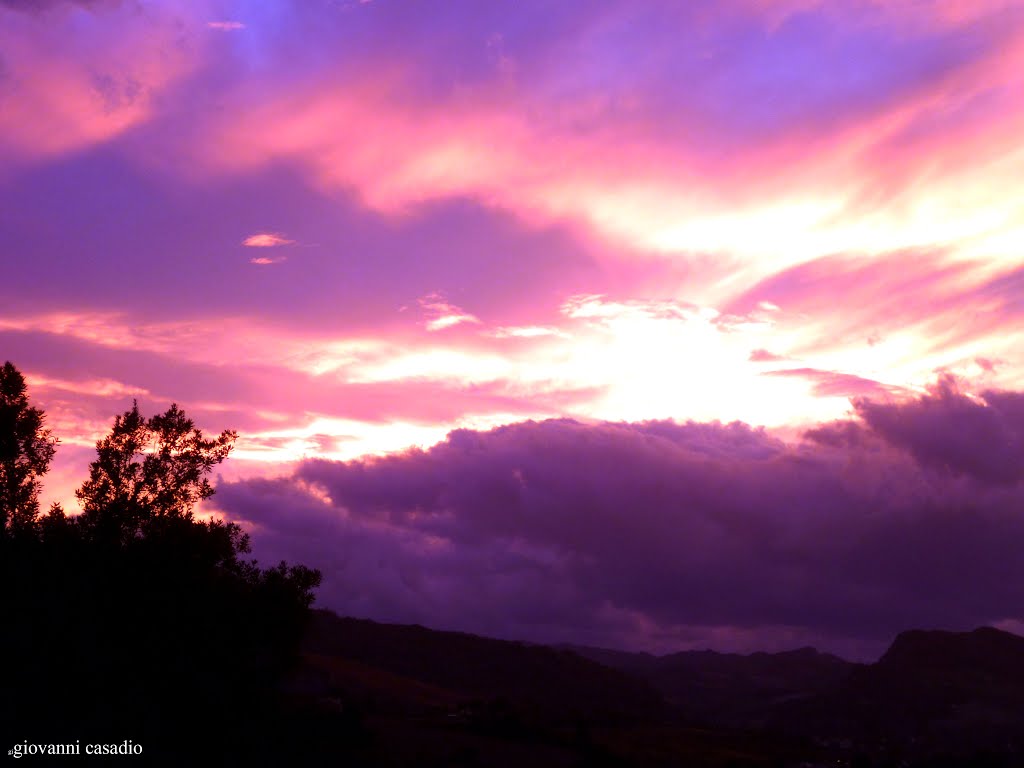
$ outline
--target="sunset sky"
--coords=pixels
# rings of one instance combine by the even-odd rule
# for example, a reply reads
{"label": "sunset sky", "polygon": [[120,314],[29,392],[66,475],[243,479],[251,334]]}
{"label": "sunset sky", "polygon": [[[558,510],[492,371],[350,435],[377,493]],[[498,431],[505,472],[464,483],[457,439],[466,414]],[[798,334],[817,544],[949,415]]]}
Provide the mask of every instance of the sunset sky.
{"label": "sunset sky", "polygon": [[20,367],[61,444],[44,493],[71,509],[96,441],[135,397],[146,414],[178,402],[205,430],[241,433],[211,508],[249,527],[260,559],[303,561],[325,573],[318,603],[342,613],[522,639],[640,648],[780,649],[809,644],[869,659],[901,628],[1024,627],[1024,138],[1024,3],[992,0],[757,0],[504,2],[400,0],[0,0],[0,358]]}

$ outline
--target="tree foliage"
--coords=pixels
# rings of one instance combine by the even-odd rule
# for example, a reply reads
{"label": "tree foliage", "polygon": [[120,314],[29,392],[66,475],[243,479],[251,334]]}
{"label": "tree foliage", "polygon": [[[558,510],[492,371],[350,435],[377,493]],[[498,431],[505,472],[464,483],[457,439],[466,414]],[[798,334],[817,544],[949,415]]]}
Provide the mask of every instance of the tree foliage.
{"label": "tree foliage", "polygon": [[55,441],[43,425],[43,412],[29,407],[23,378],[10,363],[3,368],[0,428],[6,518],[24,522],[24,535],[0,538],[0,613],[8,630],[0,633],[0,673],[5,695],[0,698],[0,727],[20,739],[65,740],[145,738],[176,760],[212,737],[224,746],[261,718],[277,714],[281,679],[296,659],[298,646],[320,576],[319,571],[283,562],[269,569],[248,558],[249,538],[236,523],[198,519],[195,505],[214,494],[209,472],[229,455],[237,435],[232,430],[207,438],[177,406],[147,419],[136,405],[115,419],[111,432],[99,441],[88,479],[76,493],[84,512],[69,517],[56,503],[44,516],[38,510],[39,479],[52,457]]}
{"label": "tree foliage", "polygon": [[130,410],[116,418],[110,434],[97,443],[97,458],[90,466],[90,477],[76,493],[83,509],[82,524],[93,535],[124,540],[142,535],[155,520],[168,517],[190,520],[196,503],[213,495],[214,490],[207,476],[211,469],[228,457],[236,438],[236,432],[226,430],[215,438],[207,439],[174,403],[166,413],[147,419],[142,416],[136,401]]}
{"label": "tree foliage", "polygon": [[40,479],[47,471],[56,449],[57,441],[44,426],[44,413],[37,408],[30,406],[25,379],[12,363],[6,362],[0,370],[0,537],[26,531],[34,525],[39,512]]}

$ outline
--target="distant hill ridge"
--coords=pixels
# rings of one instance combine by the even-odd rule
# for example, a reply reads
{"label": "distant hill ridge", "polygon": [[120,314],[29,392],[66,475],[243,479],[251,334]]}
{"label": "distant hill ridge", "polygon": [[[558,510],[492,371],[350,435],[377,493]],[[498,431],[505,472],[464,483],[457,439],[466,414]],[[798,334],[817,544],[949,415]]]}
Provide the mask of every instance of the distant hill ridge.
{"label": "distant hill ridge", "polygon": [[884,655],[874,664],[857,664],[809,647],[778,653],[733,654],[710,651],[684,651],[661,656],[581,646],[546,647],[411,626],[383,624],[316,611],[304,645],[308,663],[334,680],[336,690],[357,690],[415,707],[456,708],[467,702],[506,701],[512,708],[546,722],[678,722],[717,728],[754,730],[826,744],[855,744],[876,755],[894,749],[910,755],[971,755],[993,750],[1024,757],[1024,638],[989,626],[968,632],[910,630],[899,634]]}
{"label": "distant hill ridge", "polygon": [[945,665],[953,663],[977,665],[981,667],[1003,664],[1015,665],[1024,658],[1024,637],[991,627],[981,627],[969,632],[954,632],[938,630],[910,630],[900,633],[878,663],[883,665],[902,664],[921,666],[934,664]]}
{"label": "distant hill ridge", "polygon": [[898,740],[930,745],[942,753],[997,748],[1024,753],[1024,638],[989,626],[967,632],[910,630],[899,634],[885,654],[875,663],[856,670],[831,692],[814,702],[815,711],[798,713],[817,733],[829,732],[867,740]]}
{"label": "distant hill ridge", "polygon": [[465,699],[495,700],[501,699],[545,713],[546,717],[565,715],[575,718],[650,718],[664,715],[666,708],[661,696],[644,681],[566,650],[482,637],[464,633],[432,630],[418,625],[395,625],[338,616],[329,611],[315,611],[303,646],[306,654],[320,658],[340,658],[385,672],[393,679],[404,678]]}
{"label": "distant hill ridge", "polygon": [[747,655],[706,650],[678,652],[660,656],[582,647],[572,647],[578,654],[638,676],[664,695],[667,701],[686,716],[696,720],[738,726],[757,726],[766,722],[773,708],[784,702],[811,697],[829,690],[849,675],[859,665],[809,647],[777,653],[757,652]]}

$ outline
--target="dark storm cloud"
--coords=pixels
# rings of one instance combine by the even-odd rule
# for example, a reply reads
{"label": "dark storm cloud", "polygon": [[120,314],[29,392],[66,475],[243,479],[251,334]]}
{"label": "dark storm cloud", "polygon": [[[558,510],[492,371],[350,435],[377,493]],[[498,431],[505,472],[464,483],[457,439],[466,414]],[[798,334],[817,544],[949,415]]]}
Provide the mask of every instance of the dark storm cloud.
{"label": "dark storm cloud", "polygon": [[321,603],[342,612],[538,640],[558,639],[640,645],[654,635],[687,643],[756,644],[785,630],[794,641],[813,640],[840,649],[878,649],[897,631],[910,626],[965,627],[1019,617],[1024,600],[1024,494],[1012,469],[1024,458],[1019,437],[1024,398],[1016,393],[991,393],[976,403],[945,382],[924,398],[900,404],[857,403],[863,421],[824,424],[794,446],[743,424],[524,422],[485,432],[458,430],[430,449],[352,462],[307,461],[291,477],[223,485],[216,499],[225,513],[254,524],[262,553],[309,562],[326,570]]}
{"label": "dark storm cloud", "polygon": [[979,398],[972,398],[958,391],[952,378],[944,378],[931,390],[931,396],[899,407],[864,400],[857,403],[857,411],[868,427],[889,442],[908,451],[923,465],[955,474],[967,475],[986,483],[1017,484],[1024,475],[1024,394],[1013,392],[986,392]]}

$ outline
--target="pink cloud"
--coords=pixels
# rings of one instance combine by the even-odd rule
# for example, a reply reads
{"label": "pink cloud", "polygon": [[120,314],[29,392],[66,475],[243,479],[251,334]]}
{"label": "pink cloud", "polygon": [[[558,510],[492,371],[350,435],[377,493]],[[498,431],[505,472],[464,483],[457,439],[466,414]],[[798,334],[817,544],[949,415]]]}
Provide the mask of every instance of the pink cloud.
{"label": "pink cloud", "polygon": [[[992,77],[1012,88],[1015,81],[1002,53],[1018,49],[994,32],[997,51],[946,76],[926,81],[900,99],[821,130],[800,128],[769,142],[751,142],[730,158],[717,155],[709,164],[700,145],[664,141],[655,133],[656,113],[640,113],[627,127],[612,120],[585,133],[568,131],[557,113],[585,107],[562,100],[552,112],[529,113],[526,94],[496,90],[438,108],[435,101],[424,103],[400,66],[369,68],[361,78],[305,84],[232,111],[232,122],[219,126],[205,162],[223,168],[245,168],[285,159],[301,162],[317,182],[329,187],[355,187],[369,206],[392,213],[430,199],[469,195],[532,219],[569,219],[634,246],[659,251],[716,248],[742,256],[748,250],[762,259],[777,236],[790,240],[782,246],[802,260],[814,253],[854,249],[879,250],[870,226],[879,215],[889,228],[887,248],[930,243],[930,235],[886,210],[857,210],[878,188],[914,207],[921,196],[915,182],[922,174],[935,175],[934,148],[916,143],[908,148],[898,137],[941,104],[957,113],[971,96],[992,87]],[[949,205],[954,186],[977,178],[977,158],[1003,156],[1017,129],[1006,128],[1007,113],[1021,115],[1005,103],[998,122],[982,114],[976,139],[946,147],[964,155],[961,163],[951,151],[934,191],[927,193],[928,205]],[[960,237],[975,230],[967,224],[952,226],[949,237]],[[896,140],[899,154],[879,156]],[[895,166],[909,164],[908,170],[900,180]]]}
{"label": "pink cloud", "polygon": [[[22,161],[41,156],[51,156],[105,142],[154,118],[156,97],[196,69],[201,55],[182,28],[191,25],[191,13],[201,11],[202,2],[183,7],[147,6],[142,10],[118,3],[99,3],[84,9],[71,5],[55,7],[45,13],[24,13],[0,5],[0,49],[4,50],[2,77],[5,91],[17,97],[5,99],[0,115],[0,152],[10,160]],[[77,29],[92,16],[96,17],[87,36]]]}
{"label": "pink cloud", "polygon": [[480,319],[473,315],[450,303],[438,294],[431,294],[419,300],[420,305],[426,313],[428,318],[425,324],[426,330],[432,332],[444,330],[462,324],[481,324]]}
{"label": "pink cloud", "polygon": [[280,233],[266,232],[250,235],[242,241],[243,246],[263,248],[276,247],[293,244],[295,241],[287,238]]}
{"label": "pink cloud", "polygon": [[752,362],[777,362],[785,360],[785,357],[770,352],[764,349],[755,349],[750,354],[748,359]]}
{"label": "pink cloud", "polygon": [[834,371],[826,371],[810,368],[794,368],[781,370],[767,371],[762,375],[804,378],[814,383],[814,394],[821,396],[837,396],[849,398],[866,397],[888,398],[897,393],[903,392],[902,388],[885,384],[858,376]]}

